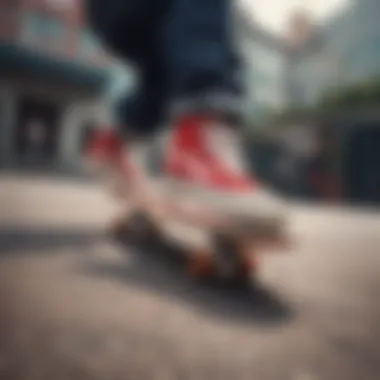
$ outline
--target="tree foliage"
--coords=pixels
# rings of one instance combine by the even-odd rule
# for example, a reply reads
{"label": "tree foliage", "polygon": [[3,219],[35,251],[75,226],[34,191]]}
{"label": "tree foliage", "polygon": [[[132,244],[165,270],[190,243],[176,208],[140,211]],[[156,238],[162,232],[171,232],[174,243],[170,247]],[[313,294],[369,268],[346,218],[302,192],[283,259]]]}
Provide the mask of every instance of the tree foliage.
{"label": "tree foliage", "polygon": [[353,111],[362,109],[380,107],[380,76],[378,76],[354,85],[331,89],[322,96],[319,102],[312,106],[306,106],[292,107],[279,112],[273,110],[269,113],[267,118],[260,123],[254,122],[248,122],[248,130],[254,132],[279,128],[297,123],[301,123],[308,124],[308,122],[316,120],[320,117],[328,116],[337,112],[347,110]]}
{"label": "tree foliage", "polygon": [[318,105],[319,108],[323,108],[329,110],[334,109],[332,110],[350,107],[358,108],[372,106],[380,105],[380,77],[375,77],[354,85],[328,91],[322,98]]}

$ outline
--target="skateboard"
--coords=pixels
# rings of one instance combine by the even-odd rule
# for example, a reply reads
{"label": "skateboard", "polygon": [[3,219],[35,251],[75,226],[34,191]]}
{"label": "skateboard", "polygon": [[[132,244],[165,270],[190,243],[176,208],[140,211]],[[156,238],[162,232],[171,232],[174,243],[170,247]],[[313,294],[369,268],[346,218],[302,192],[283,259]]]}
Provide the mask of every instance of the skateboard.
{"label": "skateboard", "polygon": [[[110,233],[112,237],[118,241],[138,240],[154,242],[154,246],[164,245],[174,247],[181,260],[184,271],[190,276],[201,279],[214,278],[234,282],[242,282],[254,279],[258,271],[262,253],[270,251],[274,248],[278,251],[288,250],[290,246],[289,234],[282,228],[274,230],[261,221],[239,215],[230,214],[220,210],[214,206],[210,206],[208,200],[194,194],[190,196],[184,191],[182,192],[162,176],[149,180],[145,177],[143,185],[138,186],[134,190],[130,188],[119,200],[124,201],[127,206],[123,213],[112,226]],[[176,224],[181,225],[182,230],[176,232],[170,227]]]}
{"label": "skateboard", "polygon": [[[109,235],[118,242],[124,242],[134,240],[154,242],[155,247],[162,245],[174,247],[183,268],[190,276],[198,278],[217,278],[234,281],[253,279],[259,270],[261,254],[273,248],[287,251],[291,245],[288,232],[286,230],[287,223],[280,223],[281,228],[274,229],[260,219],[255,220],[249,213],[227,211],[214,202],[215,193],[211,192],[206,196],[184,185],[177,184],[160,174],[153,175],[139,165],[128,160],[122,160],[119,153],[117,168],[111,169],[113,184],[111,189],[113,198],[120,202],[121,216],[117,217],[110,229]],[[100,144],[101,150],[95,143],[95,147],[101,154],[104,146],[112,145],[112,152],[115,152],[115,139],[113,135],[105,137],[112,143]],[[173,230],[173,225],[181,226],[183,230]],[[248,208],[243,202],[243,210]]]}

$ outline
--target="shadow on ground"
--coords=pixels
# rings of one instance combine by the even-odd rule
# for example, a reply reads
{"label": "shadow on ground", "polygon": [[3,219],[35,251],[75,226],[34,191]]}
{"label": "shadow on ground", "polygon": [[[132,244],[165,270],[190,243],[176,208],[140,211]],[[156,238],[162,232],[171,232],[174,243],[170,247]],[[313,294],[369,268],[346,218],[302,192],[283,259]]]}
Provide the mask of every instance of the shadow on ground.
{"label": "shadow on ground", "polygon": [[[129,287],[134,287],[172,299],[179,303],[187,303],[204,313],[229,322],[246,323],[257,323],[270,326],[287,322],[293,317],[292,309],[276,292],[257,283],[251,286],[239,284],[229,285],[214,281],[201,282],[195,279],[190,278],[184,273],[182,260],[177,259],[184,257],[177,247],[155,241],[145,242],[128,242],[122,246],[132,259],[124,264],[119,260],[114,261],[99,259],[94,260],[91,254],[85,260],[75,261],[74,270],[81,275],[99,279],[105,279],[118,282]],[[62,249],[69,248],[79,254],[85,251],[89,253],[95,247],[97,242],[101,243],[103,239],[98,240],[102,235],[101,231],[70,229],[47,230],[15,228],[15,229],[0,229],[0,256],[41,255],[52,255],[58,253],[62,253]]]}
{"label": "shadow on ground", "polygon": [[99,261],[82,263],[79,269],[80,274],[120,282],[126,286],[142,288],[146,291],[159,294],[167,297],[174,298],[177,302],[190,304],[202,312],[229,322],[246,323],[254,323],[271,326],[288,322],[294,317],[291,306],[278,294],[273,290],[259,284],[259,282],[247,284],[228,284],[213,280],[201,282],[187,276],[184,272],[182,264],[178,257],[177,249],[166,245],[160,245],[145,242],[137,244],[126,244],[125,249],[132,253],[132,260],[125,265],[119,262]]}
{"label": "shadow on ground", "polygon": [[81,248],[86,246],[99,236],[100,231],[76,229],[44,229],[24,228],[18,227],[16,228],[4,228],[0,229],[0,255],[17,255],[41,253],[52,254],[55,249],[59,249],[73,247]]}

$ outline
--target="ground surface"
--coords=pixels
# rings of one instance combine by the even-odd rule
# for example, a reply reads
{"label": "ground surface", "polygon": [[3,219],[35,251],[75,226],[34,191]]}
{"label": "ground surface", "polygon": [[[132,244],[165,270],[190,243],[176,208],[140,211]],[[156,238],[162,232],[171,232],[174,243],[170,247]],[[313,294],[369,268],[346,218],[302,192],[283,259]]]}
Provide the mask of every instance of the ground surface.
{"label": "ground surface", "polygon": [[165,261],[153,259],[156,250],[136,247],[126,250],[111,244],[102,235],[102,229],[112,215],[113,209],[103,194],[93,186],[75,182],[11,176],[0,177],[0,379],[157,379],[336,380],[379,380],[380,373],[380,215],[362,211],[294,206],[292,228],[299,239],[299,245],[289,254],[264,259],[261,275],[262,289],[247,292],[197,284],[179,274]]}

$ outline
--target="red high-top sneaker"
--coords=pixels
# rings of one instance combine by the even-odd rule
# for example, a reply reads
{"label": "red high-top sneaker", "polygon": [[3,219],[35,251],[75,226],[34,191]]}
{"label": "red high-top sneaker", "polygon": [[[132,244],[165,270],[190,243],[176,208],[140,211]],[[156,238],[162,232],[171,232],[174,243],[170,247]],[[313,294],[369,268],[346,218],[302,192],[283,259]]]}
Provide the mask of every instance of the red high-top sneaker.
{"label": "red high-top sneaker", "polygon": [[248,173],[241,152],[241,148],[236,131],[212,117],[203,117],[191,116],[182,118],[173,131],[173,136],[169,148],[166,164],[167,173],[171,176],[207,188],[224,192],[244,193],[256,190],[259,186],[257,181]]}
{"label": "red high-top sneaker", "polygon": [[262,220],[276,228],[283,219],[284,206],[279,197],[272,194],[261,186],[258,180],[251,175],[246,167],[241,144],[239,140],[239,135],[235,129],[214,117],[188,116],[178,120],[170,140],[166,162],[166,173],[176,186],[188,195],[193,194],[196,199],[218,210],[224,211],[229,214],[240,215],[257,220]]}

